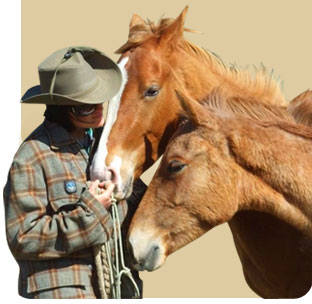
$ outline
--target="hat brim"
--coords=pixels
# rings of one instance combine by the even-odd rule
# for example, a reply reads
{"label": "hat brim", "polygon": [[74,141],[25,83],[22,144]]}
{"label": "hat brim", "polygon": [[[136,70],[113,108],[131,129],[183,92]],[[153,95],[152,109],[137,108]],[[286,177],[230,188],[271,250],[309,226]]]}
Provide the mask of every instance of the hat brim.
{"label": "hat brim", "polygon": [[[93,68],[98,78],[98,85],[91,91],[82,93],[78,96],[71,96],[56,94],[42,93],[40,85],[35,86],[26,91],[26,92],[21,99],[21,103],[54,105],[70,105],[93,104],[99,104],[109,100],[117,94],[121,86],[122,80],[122,74],[117,64],[102,53],[98,52],[96,54],[97,58],[97,62],[93,63],[94,57],[94,52],[93,57],[85,58]],[[100,56],[102,60],[98,60]]]}

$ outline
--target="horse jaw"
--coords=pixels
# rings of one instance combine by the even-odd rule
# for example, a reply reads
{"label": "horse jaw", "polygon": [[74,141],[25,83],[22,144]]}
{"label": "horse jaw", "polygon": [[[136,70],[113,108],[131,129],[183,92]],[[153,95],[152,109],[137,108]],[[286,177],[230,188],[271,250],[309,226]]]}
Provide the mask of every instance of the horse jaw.
{"label": "horse jaw", "polygon": [[145,270],[149,271],[153,271],[161,267],[164,263],[166,259],[165,248],[161,237],[157,237],[154,233],[144,229],[145,230],[138,228],[130,232],[128,240],[130,246],[132,250],[133,255],[133,259],[132,266],[135,270],[141,271]]}

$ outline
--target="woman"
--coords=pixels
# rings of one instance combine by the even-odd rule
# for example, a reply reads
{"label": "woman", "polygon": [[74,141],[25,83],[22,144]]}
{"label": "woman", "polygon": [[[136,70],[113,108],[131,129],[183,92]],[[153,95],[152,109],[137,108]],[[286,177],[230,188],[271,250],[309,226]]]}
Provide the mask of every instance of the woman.
{"label": "woman", "polygon": [[[26,298],[99,298],[92,246],[105,243],[111,238],[113,226],[112,218],[108,210],[111,203],[110,198],[115,186],[111,184],[105,188],[103,183],[95,180],[87,187],[87,168],[90,161],[89,155],[94,141],[93,131],[103,126],[104,122],[103,111],[103,102],[110,99],[119,91],[121,83],[121,74],[117,65],[110,59],[98,50],[85,47],[75,47],[58,50],[39,65],[40,86],[33,87],[22,97],[22,102],[46,104],[45,120],[21,145],[14,158],[4,190],[4,198],[6,213],[6,229],[9,248],[20,266],[19,287],[19,294]],[[139,201],[145,190],[145,186],[141,181],[136,188],[136,192],[129,201],[133,205]],[[117,204],[121,221],[126,217],[128,207],[126,201],[122,201]]]}

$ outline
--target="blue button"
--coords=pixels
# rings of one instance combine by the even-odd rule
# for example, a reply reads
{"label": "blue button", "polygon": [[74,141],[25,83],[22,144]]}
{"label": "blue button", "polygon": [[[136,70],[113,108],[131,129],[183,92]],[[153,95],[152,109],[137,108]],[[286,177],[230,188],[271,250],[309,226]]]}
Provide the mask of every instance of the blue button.
{"label": "blue button", "polygon": [[65,191],[69,194],[75,193],[77,191],[77,187],[75,181],[65,181]]}

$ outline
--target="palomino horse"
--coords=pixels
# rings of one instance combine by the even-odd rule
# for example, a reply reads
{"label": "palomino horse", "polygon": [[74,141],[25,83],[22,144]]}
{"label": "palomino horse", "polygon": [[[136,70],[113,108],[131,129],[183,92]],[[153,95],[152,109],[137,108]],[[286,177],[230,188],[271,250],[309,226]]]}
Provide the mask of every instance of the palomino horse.
{"label": "palomino horse", "polygon": [[[129,40],[117,52],[122,54],[119,63],[123,76],[124,81],[120,92],[109,102],[108,117],[98,148],[91,166],[91,179],[107,180],[112,178],[120,190],[119,199],[128,196],[131,192],[132,181],[137,178],[161,156],[170,138],[179,124],[180,105],[174,90],[178,88],[185,90],[197,100],[201,100],[218,87],[222,86],[229,96],[251,101],[256,104],[260,103],[265,106],[282,107],[281,116],[291,121],[293,119],[286,110],[287,103],[276,82],[261,69],[254,79],[247,71],[225,66],[223,62],[213,54],[183,39],[184,22],[187,11],[187,6],[176,19],[162,19],[157,26],[151,22],[145,22],[139,16],[134,15],[130,24]],[[243,104],[236,107],[244,107]]]}
{"label": "palomino horse", "polygon": [[160,165],[132,220],[129,231],[129,242],[132,248],[135,267],[139,270],[153,271],[161,266],[168,255],[197,238],[217,225],[228,222],[231,229],[247,283],[260,296],[266,298],[294,298],[304,296],[311,289],[312,275],[312,180],[312,132],[308,127],[275,119],[276,113],[264,111],[261,119],[254,119],[253,111],[240,116],[228,107],[228,101],[216,96],[209,99],[205,107],[183,96],[184,107],[191,123],[184,123],[167,147]]}

